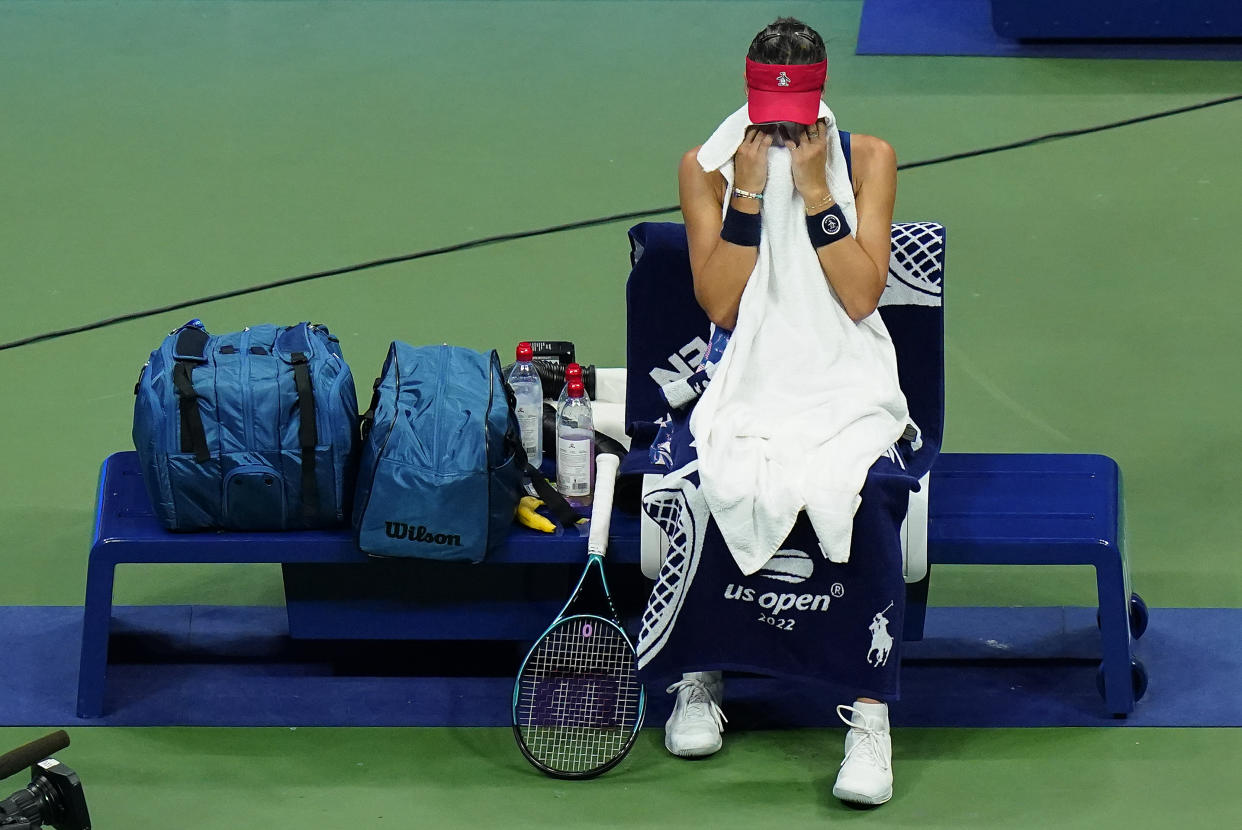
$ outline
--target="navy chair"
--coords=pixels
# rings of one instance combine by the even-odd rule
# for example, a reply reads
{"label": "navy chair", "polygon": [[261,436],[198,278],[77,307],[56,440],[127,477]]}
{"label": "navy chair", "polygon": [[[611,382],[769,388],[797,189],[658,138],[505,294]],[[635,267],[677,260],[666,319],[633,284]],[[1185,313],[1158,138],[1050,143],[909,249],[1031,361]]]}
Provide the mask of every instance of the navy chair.
{"label": "navy chair", "polygon": [[[1130,713],[1147,688],[1147,672],[1133,654],[1133,643],[1147,627],[1147,610],[1140,597],[1131,593],[1125,553],[1120,471],[1115,461],[1102,455],[940,453],[944,421],[944,350],[943,293],[946,230],[939,223],[894,223],[889,274],[879,311],[894,341],[900,378],[912,417],[922,430],[924,443],[912,468],[921,477],[922,491],[913,494],[903,534],[907,604],[903,636],[907,640],[922,639],[931,564],[1090,564],[1096,568],[1102,651],[1099,688],[1108,710],[1118,716]],[[710,323],[694,298],[685,230],[679,223],[641,223],[630,229],[632,271],[627,286],[627,377],[626,424],[633,443],[621,471],[644,472],[648,448],[666,409],[659,386],[691,373],[708,346]],[[648,566],[653,539],[643,538],[644,571]]]}

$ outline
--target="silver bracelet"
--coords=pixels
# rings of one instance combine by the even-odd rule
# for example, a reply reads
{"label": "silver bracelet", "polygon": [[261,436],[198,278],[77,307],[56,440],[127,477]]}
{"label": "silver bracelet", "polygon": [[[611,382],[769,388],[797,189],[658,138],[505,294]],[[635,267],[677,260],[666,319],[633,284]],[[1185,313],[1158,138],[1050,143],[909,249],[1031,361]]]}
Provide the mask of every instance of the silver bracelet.
{"label": "silver bracelet", "polygon": [[733,195],[739,197],[753,199],[761,201],[763,200],[763,196],[762,192],[752,192],[735,187],[733,189]]}

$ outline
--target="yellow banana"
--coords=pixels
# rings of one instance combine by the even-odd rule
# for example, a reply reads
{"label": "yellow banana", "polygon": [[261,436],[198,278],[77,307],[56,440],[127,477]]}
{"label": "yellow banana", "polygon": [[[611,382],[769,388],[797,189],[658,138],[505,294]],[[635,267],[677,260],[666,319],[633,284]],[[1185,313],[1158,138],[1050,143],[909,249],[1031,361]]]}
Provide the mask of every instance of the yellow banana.
{"label": "yellow banana", "polygon": [[538,531],[549,533],[555,532],[556,528],[555,524],[544,516],[536,512],[536,508],[542,505],[542,501],[533,496],[523,496],[520,501],[517,510],[517,519],[523,525]]}

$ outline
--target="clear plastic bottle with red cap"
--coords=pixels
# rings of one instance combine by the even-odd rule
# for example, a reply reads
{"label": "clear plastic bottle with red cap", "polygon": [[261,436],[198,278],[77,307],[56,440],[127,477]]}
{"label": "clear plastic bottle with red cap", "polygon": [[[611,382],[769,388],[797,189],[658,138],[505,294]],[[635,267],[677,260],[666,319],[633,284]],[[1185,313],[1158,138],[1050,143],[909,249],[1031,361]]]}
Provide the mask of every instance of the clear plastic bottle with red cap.
{"label": "clear plastic bottle with red cap", "polygon": [[516,401],[516,414],[522,443],[527,455],[529,463],[537,468],[542,463],[543,425],[543,395],[542,382],[533,363],[533,351],[530,342],[522,342],[517,345],[515,363],[510,370],[507,380],[514,393]]}
{"label": "clear plastic bottle with red cap", "polygon": [[565,382],[558,398],[557,403],[557,408],[558,412],[561,407],[568,396],[569,383],[574,380],[583,381],[583,371],[581,365],[575,362],[571,362],[566,366],[565,373]]}
{"label": "clear plastic bottle with red cap", "polygon": [[567,383],[566,398],[558,408],[556,423],[556,488],[574,507],[585,507],[591,504],[595,474],[595,442],[591,407],[581,380],[571,380]]}

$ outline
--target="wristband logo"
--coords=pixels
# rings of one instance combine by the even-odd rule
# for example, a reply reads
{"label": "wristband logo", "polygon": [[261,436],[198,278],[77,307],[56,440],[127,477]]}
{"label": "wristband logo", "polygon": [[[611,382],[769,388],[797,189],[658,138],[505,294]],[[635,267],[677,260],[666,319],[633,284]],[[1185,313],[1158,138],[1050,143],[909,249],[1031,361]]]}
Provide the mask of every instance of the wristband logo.
{"label": "wristband logo", "polygon": [[835,215],[830,213],[824,217],[821,224],[823,231],[830,235],[835,235],[840,232],[842,225],[840,219]]}

